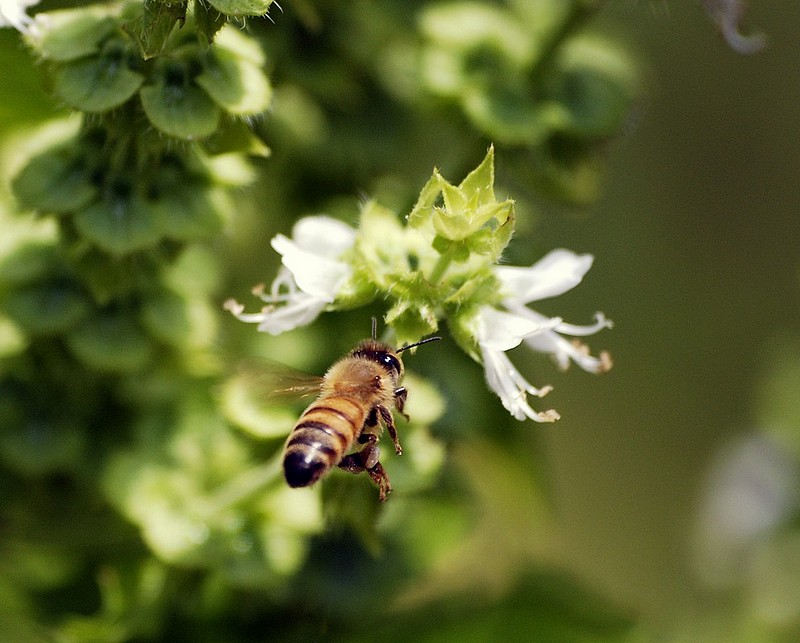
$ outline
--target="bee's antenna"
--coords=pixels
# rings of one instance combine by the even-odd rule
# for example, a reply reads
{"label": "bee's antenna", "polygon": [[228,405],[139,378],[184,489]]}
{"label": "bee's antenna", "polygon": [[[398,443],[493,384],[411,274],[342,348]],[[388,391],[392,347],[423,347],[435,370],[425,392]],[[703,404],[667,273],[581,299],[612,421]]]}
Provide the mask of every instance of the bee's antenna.
{"label": "bee's antenna", "polygon": [[409,345],[406,345],[397,349],[397,353],[434,341],[441,340],[442,338],[438,336],[433,336],[435,337],[430,337]]}
{"label": "bee's antenna", "polygon": [[372,320],[372,325],[371,336],[372,340],[376,340],[377,336],[376,334],[377,332],[377,319],[373,315]]}

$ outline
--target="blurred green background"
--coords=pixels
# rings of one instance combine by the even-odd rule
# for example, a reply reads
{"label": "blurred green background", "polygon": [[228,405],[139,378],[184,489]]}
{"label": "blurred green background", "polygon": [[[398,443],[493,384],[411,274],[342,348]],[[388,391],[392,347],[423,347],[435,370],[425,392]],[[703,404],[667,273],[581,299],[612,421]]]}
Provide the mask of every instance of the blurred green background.
{"label": "blurred green background", "polygon": [[[570,411],[558,425],[541,430],[552,473],[565,557],[597,586],[654,616],[664,617],[665,606],[684,607],[699,599],[688,565],[690,535],[700,481],[715,451],[732,436],[762,427],[758,392],[785,335],[797,336],[800,307],[800,215],[800,84],[796,71],[800,43],[796,37],[800,6],[793,2],[751,2],[747,23],[769,35],[769,46],[757,55],[741,56],[729,50],[703,20],[698,5],[688,2],[636,3],[619,2],[603,15],[609,30],[623,32],[644,63],[646,92],[630,132],[613,146],[603,202],[586,217],[544,216],[535,236],[543,248],[562,245],[596,255],[595,265],[579,291],[569,295],[581,304],[603,309],[617,324],[605,338],[616,364],[609,377],[567,376],[552,382]],[[784,420],[798,429],[796,415]]]}
{"label": "blurred green background", "polygon": [[[714,454],[735,435],[779,427],[798,440],[800,416],[785,377],[776,384],[789,392],[782,398],[768,387],[777,369],[799,364],[800,242],[800,80],[798,76],[800,5],[790,0],[751,3],[747,24],[768,34],[768,48],[748,57],[733,52],[722,40],[697,2],[610,2],[591,23],[591,31],[618,38],[638,62],[643,87],[624,134],[607,145],[608,170],[600,202],[582,210],[543,201],[513,178],[514,168],[497,161],[497,180],[520,204],[521,219],[531,213],[509,253],[516,262],[531,262],[556,246],[595,255],[595,264],[579,288],[538,309],[578,324],[600,309],[616,322],[613,330],[591,340],[592,349],[609,349],[616,364],[610,374],[597,378],[575,369],[561,375],[545,360],[515,356],[532,382],[556,387],[547,401],[563,415],[556,425],[516,424],[506,419],[497,400],[485,394],[470,403],[471,392],[483,389],[481,368],[459,355],[428,360],[422,351],[409,362],[444,390],[449,406],[438,430],[476,495],[477,531],[400,600],[413,607],[466,588],[500,596],[521,569],[561,567],[624,614],[672,633],[688,613],[697,615],[737,598],[711,592],[700,583],[691,558],[699,501]],[[267,242],[274,233],[287,231],[288,218],[324,209],[354,221],[356,200],[364,193],[401,204],[413,197],[436,164],[455,183],[482,157],[485,147],[464,167],[456,123],[426,147],[416,146],[401,169],[406,185],[381,182],[380,154],[352,156],[350,176],[323,192],[300,193],[304,184],[320,187],[321,177],[293,177],[297,184],[274,186],[285,170],[279,113],[275,131],[267,118],[263,126],[275,154],[259,166],[261,179],[253,191],[241,193],[240,228],[216,250],[233,266],[225,296],[242,296],[254,282],[271,279],[276,263]],[[275,357],[317,372],[366,332],[363,322],[379,309],[337,315],[311,334],[265,341]],[[2,104],[28,105],[31,121],[46,117],[45,97],[34,74],[15,74],[13,94],[6,86]],[[0,52],[6,65],[24,65],[27,57],[13,32],[0,31]],[[255,331],[223,317],[223,333],[240,337]],[[303,209],[281,214],[286,218],[264,219],[263,208],[287,208]],[[536,603],[536,580],[517,589]],[[279,32],[285,17],[276,12],[274,25],[259,29]],[[308,355],[297,348],[306,341],[317,350]],[[779,413],[770,413],[773,399],[784,401]],[[403,145],[387,132],[385,145]],[[382,132],[364,132],[367,142]],[[385,122],[399,116],[386,109]],[[552,505],[546,510],[539,489]],[[425,624],[437,616],[420,615]]]}

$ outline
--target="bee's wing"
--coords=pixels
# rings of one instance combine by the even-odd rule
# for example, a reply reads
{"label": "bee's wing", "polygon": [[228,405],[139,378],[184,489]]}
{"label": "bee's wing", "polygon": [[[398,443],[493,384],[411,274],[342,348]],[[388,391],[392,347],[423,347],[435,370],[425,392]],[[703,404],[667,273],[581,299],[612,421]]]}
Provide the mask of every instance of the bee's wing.
{"label": "bee's wing", "polygon": [[239,374],[248,380],[249,388],[259,389],[267,401],[275,403],[288,402],[319,394],[323,377],[309,374],[281,363],[264,360],[255,361],[251,360],[240,365]]}
{"label": "bee's wing", "polygon": [[258,359],[238,364],[234,374],[224,380],[217,389],[223,413],[230,422],[249,433],[260,438],[273,438],[284,437],[289,433],[297,418],[297,409],[291,404],[302,398],[319,392],[322,378],[309,375],[278,363],[268,362]]}

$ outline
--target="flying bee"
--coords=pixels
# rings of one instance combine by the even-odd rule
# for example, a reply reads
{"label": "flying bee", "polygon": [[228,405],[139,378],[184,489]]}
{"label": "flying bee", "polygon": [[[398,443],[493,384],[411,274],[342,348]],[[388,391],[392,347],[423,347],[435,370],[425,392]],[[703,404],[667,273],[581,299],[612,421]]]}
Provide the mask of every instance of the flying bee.
{"label": "flying bee", "polygon": [[[392,438],[397,456],[402,453],[391,409],[393,407],[408,420],[404,410],[408,391],[399,385],[404,372],[401,352],[441,338],[432,337],[396,349],[376,339],[376,322],[373,317],[371,338],[361,342],[345,356],[330,367],[319,384],[320,395],[301,415],[287,439],[283,459],[284,472],[287,483],[292,487],[311,486],[335,466],[352,473],[366,471],[379,488],[379,500],[385,501],[392,488],[387,474],[379,460],[379,449],[377,443],[383,423]],[[354,444],[363,445],[359,450],[349,453]]]}

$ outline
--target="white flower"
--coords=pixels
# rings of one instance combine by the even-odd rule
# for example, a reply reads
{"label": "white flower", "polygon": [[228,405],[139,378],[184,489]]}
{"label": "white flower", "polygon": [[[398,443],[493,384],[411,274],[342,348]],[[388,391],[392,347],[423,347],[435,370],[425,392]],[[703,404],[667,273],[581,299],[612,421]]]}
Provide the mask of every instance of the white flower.
{"label": "white flower", "polygon": [[38,4],[39,0],[0,0],[0,27],[12,27],[25,34],[30,33],[34,20],[26,12],[27,7]]}
{"label": "white flower", "polygon": [[267,304],[258,313],[245,313],[243,305],[232,299],[225,302],[224,307],[242,321],[259,324],[258,330],[275,335],[312,322],[326,306],[332,303],[352,273],[351,266],[338,259],[355,244],[356,231],[340,221],[322,215],[303,218],[294,226],[291,239],[280,234],[273,238],[271,245],[282,257],[282,266],[271,287],[269,294],[265,293],[263,284],[252,291]]}
{"label": "white flower", "polygon": [[553,410],[538,412],[534,411],[527,401],[527,393],[541,398],[552,389],[548,386],[538,389],[529,384],[510,361],[505,352],[519,345],[528,334],[544,331],[543,327],[523,317],[500,311],[490,306],[485,306],[480,309],[477,320],[476,334],[484,366],[486,379],[491,390],[497,394],[506,409],[518,420],[523,420],[527,417],[539,422],[551,422],[560,418],[559,414]]}
{"label": "white flower", "polygon": [[537,388],[528,383],[504,353],[524,342],[532,349],[552,355],[559,367],[565,369],[572,360],[585,370],[594,373],[604,372],[611,367],[611,361],[606,352],[595,358],[583,344],[565,339],[562,335],[587,336],[612,325],[600,312],[595,315],[595,323],[583,327],[563,322],[560,317],[548,318],[528,308],[526,304],[566,292],[578,284],[591,266],[593,259],[590,255],[580,255],[558,248],[530,267],[496,266],[494,271],[501,284],[505,311],[487,305],[479,310],[474,331],[479,345],[488,385],[500,398],[505,408],[518,420],[528,418],[541,422],[551,422],[560,418],[555,410],[535,412],[527,402],[527,393],[542,398],[552,387]]}

